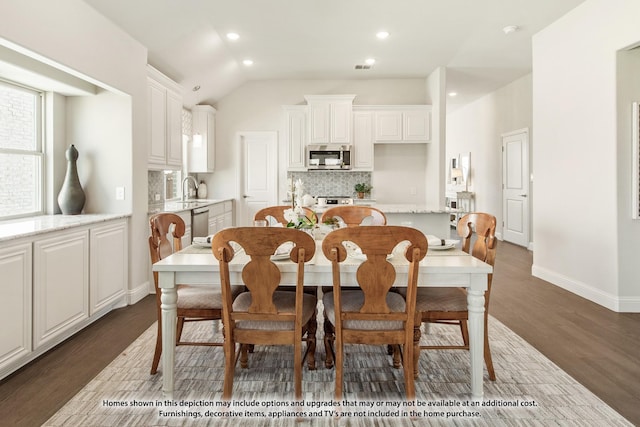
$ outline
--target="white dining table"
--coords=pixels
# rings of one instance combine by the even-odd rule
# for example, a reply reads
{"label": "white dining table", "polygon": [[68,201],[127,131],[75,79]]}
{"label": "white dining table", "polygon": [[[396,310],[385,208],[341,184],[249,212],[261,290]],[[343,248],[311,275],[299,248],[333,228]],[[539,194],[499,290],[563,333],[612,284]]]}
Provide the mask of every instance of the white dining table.
{"label": "white dining table", "polygon": [[[488,274],[492,273],[492,266],[481,261],[456,248],[446,250],[434,250],[430,248],[425,258],[420,262],[418,282],[418,287],[462,287],[467,289],[469,317],[469,337],[471,373],[471,398],[480,401],[483,397],[483,374],[484,362],[483,358],[484,336],[484,292],[487,288]],[[177,299],[176,284],[184,284],[208,286],[220,286],[219,264],[210,248],[190,246],[154,264],[153,271],[157,272],[161,297],[162,335],[162,368],[164,397],[174,399],[174,381],[175,347],[177,316]],[[316,253],[311,261],[305,265],[305,286],[330,286],[332,282],[332,271],[331,262],[322,254],[321,241],[317,241]],[[396,286],[406,286],[408,271],[408,261],[399,253],[395,253],[389,260],[396,269]],[[250,258],[245,254],[239,251],[229,265],[231,284],[242,285],[241,270]],[[346,285],[355,283],[355,275],[361,260],[348,258],[341,266],[341,281]],[[281,283],[296,283],[296,264],[286,260],[275,262],[282,274]]]}

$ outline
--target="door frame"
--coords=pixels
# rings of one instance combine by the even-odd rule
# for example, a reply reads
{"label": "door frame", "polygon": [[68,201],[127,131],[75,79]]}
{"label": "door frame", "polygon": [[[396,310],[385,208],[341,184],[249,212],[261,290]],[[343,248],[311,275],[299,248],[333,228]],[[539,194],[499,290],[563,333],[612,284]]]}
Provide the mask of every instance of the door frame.
{"label": "door frame", "polygon": [[528,250],[533,250],[532,231],[532,210],[533,199],[532,195],[531,154],[530,141],[531,143],[531,133],[529,128],[525,127],[512,131],[501,134],[501,164],[502,168],[501,179],[502,225],[502,239],[506,241],[504,229],[506,220],[505,191],[505,149],[504,140],[508,137],[520,134],[524,134],[526,138],[527,176],[523,178],[523,183],[526,187],[527,207],[527,222],[522,226],[526,227],[527,241],[526,246]]}
{"label": "door frame", "polygon": [[275,204],[278,198],[278,184],[279,162],[279,144],[277,131],[238,131],[236,134],[236,142],[237,158],[239,161],[238,172],[236,181],[237,185],[236,193],[238,196],[235,224],[239,226],[243,223],[242,219],[245,217],[245,213],[246,206],[244,202],[244,172],[246,147],[243,139],[248,136],[260,136],[269,137],[273,143],[272,160],[276,164],[276,168],[273,180],[273,189],[274,193],[272,194],[273,204]]}

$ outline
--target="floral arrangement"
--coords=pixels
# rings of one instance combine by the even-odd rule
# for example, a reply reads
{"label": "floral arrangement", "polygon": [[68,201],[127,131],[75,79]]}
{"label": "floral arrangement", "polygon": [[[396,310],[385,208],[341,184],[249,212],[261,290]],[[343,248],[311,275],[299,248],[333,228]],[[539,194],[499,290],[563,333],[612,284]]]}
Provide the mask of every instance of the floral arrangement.
{"label": "floral arrangement", "polygon": [[304,211],[299,205],[295,208],[291,208],[284,211],[284,217],[287,222],[287,228],[306,229],[312,229],[315,225],[315,221],[311,219],[306,216]]}

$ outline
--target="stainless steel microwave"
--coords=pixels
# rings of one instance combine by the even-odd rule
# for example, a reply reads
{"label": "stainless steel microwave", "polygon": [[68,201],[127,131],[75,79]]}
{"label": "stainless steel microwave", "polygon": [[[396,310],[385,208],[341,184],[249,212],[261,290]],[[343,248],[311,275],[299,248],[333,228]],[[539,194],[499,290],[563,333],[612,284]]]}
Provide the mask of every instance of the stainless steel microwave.
{"label": "stainless steel microwave", "polygon": [[339,144],[325,144],[321,145],[307,145],[307,168],[310,170],[344,170],[351,169],[351,164],[352,154],[351,145]]}

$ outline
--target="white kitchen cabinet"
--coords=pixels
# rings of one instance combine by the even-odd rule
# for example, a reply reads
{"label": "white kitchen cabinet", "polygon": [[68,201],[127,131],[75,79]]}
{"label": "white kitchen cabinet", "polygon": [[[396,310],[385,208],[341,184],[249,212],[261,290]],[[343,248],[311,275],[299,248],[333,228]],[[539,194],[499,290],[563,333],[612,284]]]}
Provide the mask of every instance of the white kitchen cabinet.
{"label": "white kitchen cabinet", "polygon": [[374,113],[371,111],[353,111],[353,149],[352,170],[373,171],[374,161]]}
{"label": "white kitchen cabinet", "polygon": [[94,315],[104,308],[116,303],[124,298],[126,292],[128,280],[128,254],[127,223],[123,219],[97,227],[90,229],[90,287],[89,292],[90,306],[90,315]]}
{"label": "white kitchen cabinet", "polygon": [[192,108],[193,124],[193,136],[188,145],[187,151],[188,155],[187,167],[189,173],[210,173],[214,171],[215,167],[215,118],[216,110],[212,106],[206,105],[197,105]]}
{"label": "white kitchen cabinet", "polygon": [[233,226],[233,201],[226,201],[211,205],[209,211],[209,235],[212,235],[225,228]]}
{"label": "white kitchen cabinet", "polygon": [[87,229],[80,231],[54,233],[49,237],[36,240],[33,249],[34,255],[33,278],[33,339],[34,349],[49,343],[89,317],[89,233]]}
{"label": "white kitchen cabinet", "polygon": [[288,166],[288,171],[306,171],[306,165],[307,125],[307,106],[303,105],[293,105],[291,106],[283,106],[284,114],[284,129],[285,143],[287,148]]}
{"label": "white kitchen cabinet", "polygon": [[150,169],[180,169],[182,165],[182,99],[180,87],[153,67],[148,66],[147,90],[148,100],[148,165]]}
{"label": "white kitchen cabinet", "polygon": [[375,112],[375,143],[399,142],[408,143],[421,143],[430,142],[430,126],[431,106],[382,106]]}
{"label": "white kitchen cabinet", "polygon": [[356,95],[305,95],[308,107],[309,129],[309,133],[308,144],[350,144],[352,140],[352,121],[353,101]]}
{"label": "white kitchen cabinet", "polygon": [[3,326],[0,330],[0,374],[9,368],[13,363],[29,354],[32,349],[32,244],[24,243],[4,245],[0,252],[0,275],[2,279],[0,283],[0,297],[2,301],[3,307],[0,311],[0,321]]}

